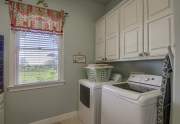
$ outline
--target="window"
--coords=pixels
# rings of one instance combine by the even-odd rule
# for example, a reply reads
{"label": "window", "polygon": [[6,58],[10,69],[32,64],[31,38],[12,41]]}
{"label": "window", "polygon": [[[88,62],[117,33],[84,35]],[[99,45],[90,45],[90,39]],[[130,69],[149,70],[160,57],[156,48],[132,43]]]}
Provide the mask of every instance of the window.
{"label": "window", "polygon": [[36,32],[16,31],[15,33],[17,46],[16,49],[17,49],[16,62],[17,60],[16,71],[16,85],[23,84],[39,83],[48,82],[55,82],[60,81],[61,75],[61,66],[60,66],[62,62],[61,53],[61,43],[60,36],[58,35],[46,33],[38,32]]}

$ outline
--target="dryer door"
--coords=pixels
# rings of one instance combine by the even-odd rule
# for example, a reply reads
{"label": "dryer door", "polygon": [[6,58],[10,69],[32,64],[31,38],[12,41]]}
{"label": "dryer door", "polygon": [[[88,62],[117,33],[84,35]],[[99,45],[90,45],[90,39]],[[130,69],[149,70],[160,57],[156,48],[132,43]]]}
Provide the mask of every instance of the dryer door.
{"label": "dryer door", "polygon": [[81,84],[80,85],[80,100],[82,104],[89,108],[90,106],[90,88],[87,87]]}
{"label": "dryer door", "polygon": [[79,92],[79,97],[80,95],[79,102],[79,119],[85,124],[92,124],[91,121],[91,110],[90,101],[91,97],[90,99],[91,90],[90,88],[85,86],[81,84],[80,83]]}

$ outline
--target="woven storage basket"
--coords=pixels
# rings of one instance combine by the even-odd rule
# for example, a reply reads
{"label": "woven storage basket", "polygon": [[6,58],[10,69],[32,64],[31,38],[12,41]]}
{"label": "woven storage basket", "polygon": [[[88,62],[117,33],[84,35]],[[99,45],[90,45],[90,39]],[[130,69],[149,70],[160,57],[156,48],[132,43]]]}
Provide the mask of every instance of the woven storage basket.
{"label": "woven storage basket", "polygon": [[87,71],[88,80],[95,82],[105,82],[109,81],[111,74],[111,73],[113,66],[110,66],[106,64],[90,64],[92,65],[87,65],[89,66],[85,67]]}

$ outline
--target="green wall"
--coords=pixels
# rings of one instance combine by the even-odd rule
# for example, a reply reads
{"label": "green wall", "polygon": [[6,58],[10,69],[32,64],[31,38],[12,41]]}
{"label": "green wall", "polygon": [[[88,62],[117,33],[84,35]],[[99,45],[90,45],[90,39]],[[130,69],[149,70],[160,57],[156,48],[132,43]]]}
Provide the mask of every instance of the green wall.
{"label": "green wall", "polygon": [[173,115],[172,113],[173,120],[173,124],[180,124],[180,0],[174,0],[175,20],[175,42],[176,40],[175,49],[175,54],[176,52],[175,61],[175,77],[173,91]]}
{"label": "green wall", "polygon": [[[69,14],[66,20],[65,27],[65,34],[64,38],[65,46],[65,76],[66,84],[62,86],[51,87],[47,88],[30,90],[25,91],[11,92],[7,92],[6,99],[6,124],[27,124],[31,122],[39,120],[52,116],[60,115],[60,114],[69,112],[77,110],[78,79],[83,78],[83,72],[81,68],[84,65],[76,64],[72,64],[72,55],[77,54],[79,51],[87,56],[87,62],[94,62],[94,51],[95,29],[95,20],[104,13],[104,6],[89,0],[48,0],[49,8],[58,10],[65,9]],[[9,76],[8,78],[9,71],[8,58],[12,56],[8,56],[8,49],[10,44],[11,44],[9,39],[10,35],[9,18],[7,5],[4,4],[4,0],[0,0],[0,34],[5,34],[5,48],[6,52],[5,61],[6,65],[5,69],[6,77],[6,85],[7,87]],[[34,4],[36,0],[24,0],[25,2],[29,2],[32,4]]]}
{"label": "green wall", "polygon": [[145,61],[138,61],[122,62],[117,62],[111,63],[114,67],[113,71],[114,73],[118,73],[122,74],[124,80],[128,80],[127,79],[132,72],[144,73],[148,74],[159,75],[161,74],[162,61],[158,60],[149,60]]}
{"label": "green wall", "polygon": [[112,0],[111,2],[107,4],[105,10],[106,12],[113,8],[114,7],[123,0]]}

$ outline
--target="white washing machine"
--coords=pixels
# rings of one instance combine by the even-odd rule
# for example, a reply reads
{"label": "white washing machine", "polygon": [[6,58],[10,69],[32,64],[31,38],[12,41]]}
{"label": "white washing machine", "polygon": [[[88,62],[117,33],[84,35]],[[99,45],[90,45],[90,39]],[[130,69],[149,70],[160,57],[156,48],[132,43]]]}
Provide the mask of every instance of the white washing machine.
{"label": "white washing machine", "polygon": [[0,95],[0,124],[4,124],[4,94],[2,92]]}
{"label": "white washing machine", "polygon": [[111,85],[116,83],[112,81],[108,82],[90,82],[90,81],[86,79],[82,79],[80,80],[79,81],[79,108],[78,115],[79,113],[79,118],[82,122],[84,124],[100,124],[101,119],[101,102],[102,86],[107,84]]}
{"label": "white washing machine", "polygon": [[157,98],[160,94],[160,88],[162,81],[162,76],[148,75],[137,74],[133,74],[129,77],[128,82],[126,82],[122,83],[113,85],[112,86],[108,85],[103,86],[102,93],[102,97],[101,124],[156,124],[157,114]]}

